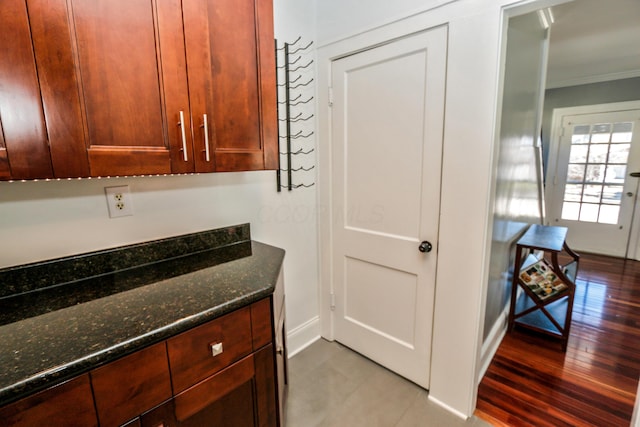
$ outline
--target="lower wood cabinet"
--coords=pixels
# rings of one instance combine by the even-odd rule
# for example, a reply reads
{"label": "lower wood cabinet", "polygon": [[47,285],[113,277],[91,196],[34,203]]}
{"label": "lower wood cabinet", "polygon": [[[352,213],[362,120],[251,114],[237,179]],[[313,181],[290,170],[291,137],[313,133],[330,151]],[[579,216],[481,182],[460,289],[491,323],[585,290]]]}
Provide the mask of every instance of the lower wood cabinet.
{"label": "lower wood cabinet", "polygon": [[52,425],[52,419],[64,426],[97,426],[98,422],[94,405],[89,375],[85,374],[8,405],[0,408],[0,424],[4,426],[41,426]]}
{"label": "lower wood cabinet", "polygon": [[274,426],[278,425],[273,362],[273,346],[269,345],[246,357],[188,389],[141,416],[139,422],[141,427],[170,427],[232,426],[237,427]]}
{"label": "lower wood cabinet", "polygon": [[66,426],[172,426],[280,426],[281,422],[284,384],[278,382],[278,378],[286,378],[286,373],[276,373],[276,366],[284,368],[282,362],[275,362],[284,355],[282,336],[275,338],[274,325],[278,325],[273,310],[274,306],[283,307],[283,301],[277,304],[271,296],[164,341],[131,354],[76,378],[1,408],[0,415],[1,424],[11,426],[47,425],[51,420]]}
{"label": "lower wood cabinet", "polygon": [[119,426],[149,409],[172,397],[171,382],[167,360],[165,343],[163,342],[139,351],[95,370],[91,372],[91,379],[98,416],[101,426]]}

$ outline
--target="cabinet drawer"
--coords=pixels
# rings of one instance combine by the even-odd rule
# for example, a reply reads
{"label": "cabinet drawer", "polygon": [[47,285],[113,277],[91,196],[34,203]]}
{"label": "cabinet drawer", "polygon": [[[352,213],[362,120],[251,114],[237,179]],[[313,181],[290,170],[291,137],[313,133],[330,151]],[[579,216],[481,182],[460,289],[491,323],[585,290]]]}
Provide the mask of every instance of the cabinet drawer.
{"label": "cabinet drawer", "polygon": [[8,405],[0,409],[0,425],[5,426],[22,426],[26,427],[50,425],[54,422],[67,426],[97,426],[97,421],[91,391],[89,376],[86,374]]}
{"label": "cabinet drawer", "polygon": [[95,370],[91,372],[91,378],[99,421],[101,426],[117,426],[139,415],[147,410],[158,405],[171,397],[171,386],[166,354],[166,348],[163,342],[132,354]]}
{"label": "cabinet drawer", "polygon": [[174,394],[178,393],[238,360],[252,352],[251,312],[249,306],[226,315],[167,340],[170,367],[173,384]]}
{"label": "cabinet drawer", "polygon": [[251,319],[252,325],[253,347],[254,351],[272,342],[272,310],[271,312],[272,305],[271,298],[266,298],[251,305]]}

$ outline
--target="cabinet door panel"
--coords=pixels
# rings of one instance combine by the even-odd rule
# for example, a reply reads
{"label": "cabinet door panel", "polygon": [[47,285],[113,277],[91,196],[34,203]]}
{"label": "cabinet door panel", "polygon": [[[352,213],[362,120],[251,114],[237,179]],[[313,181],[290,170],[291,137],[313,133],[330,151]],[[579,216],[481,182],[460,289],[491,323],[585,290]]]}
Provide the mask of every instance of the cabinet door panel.
{"label": "cabinet door panel", "polygon": [[[184,46],[184,30],[182,16],[182,6],[180,0],[163,0],[157,4],[158,18],[158,35],[162,53],[160,62],[165,94],[164,98],[167,121],[167,129],[171,158],[172,173],[189,173],[194,172],[194,156],[192,140],[193,135],[187,78],[186,60]],[[185,132],[184,131],[185,141],[182,140],[182,129],[180,123],[180,111],[183,112]],[[200,152],[195,155],[202,155]]]}
{"label": "cabinet door panel", "polygon": [[8,158],[12,179],[25,179],[53,177],[39,86],[25,0],[3,0],[0,9],[0,67],[0,112],[4,141],[0,147],[0,168],[4,164],[5,173],[0,173],[6,177],[6,166]]}
{"label": "cabinet door panel", "polygon": [[110,0],[72,0],[72,18],[81,80],[89,143],[89,159],[92,175],[163,173],[170,173],[170,159],[164,126],[166,122],[163,109],[162,79],[159,70],[160,47],[156,37],[156,2],[145,0],[114,1]]}
{"label": "cabinet door panel", "polygon": [[260,89],[261,97],[260,101],[261,115],[262,144],[264,153],[264,169],[275,169],[279,168],[278,135],[276,69],[276,63],[274,51],[274,29],[273,6],[272,0],[257,0],[258,32],[259,49],[258,53],[260,72]]}
{"label": "cabinet door panel", "polygon": [[257,401],[257,415],[258,421],[257,425],[261,427],[274,427],[278,425],[278,411],[276,395],[276,377],[274,359],[274,350],[272,344],[254,353],[255,367],[255,378]]}
{"label": "cabinet door panel", "polygon": [[80,95],[78,90],[79,82],[73,55],[71,33],[69,25],[67,4],[66,0],[28,0],[29,15],[43,102],[44,112],[46,119],[54,173],[57,178],[76,177],[85,177],[90,175]]}
{"label": "cabinet door panel", "polygon": [[[264,144],[261,128],[262,122],[261,89],[263,83],[272,86],[275,95],[275,74],[260,74],[260,53],[257,26],[258,11],[254,0],[221,0],[213,2],[202,0],[184,3],[185,38],[192,111],[194,119],[194,143],[196,147],[196,169],[200,171],[211,170],[224,171],[265,169]],[[215,164],[203,162],[204,157],[197,154],[204,141],[203,128],[196,126],[205,113],[210,118],[209,129]],[[271,31],[267,56],[273,58],[273,32]],[[275,113],[267,116],[275,124]],[[272,101],[275,112],[275,96]],[[266,23],[265,30],[272,28]],[[265,60],[267,68],[269,61]]]}
{"label": "cabinet door panel", "polygon": [[199,412],[179,423],[179,427],[213,427],[222,426],[245,427],[254,427],[258,424],[255,423],[254,398],[252,391],[252,382],[246,382],[230,392]]}
{"label": "cabinet door panel", "polygon": [[[254,360],[253,355],[250,355],[213,376],[210,377],[175,397],[175,410],[176,418],[180,423],[184,422],[195,415],[201,413],[232,392],[240,388],[245,384],[249,383],[248,392],[244,393],[245,397],[245,401],[253,402],[253,386],[252,381],[255,375]],[[250,420],[253,421],[253,403],[243,412],[251,414]],[[237,413],[236,416],[242,416],[246,414]],[[238,411],[229,411],[231,413]],[[200,425],[196,423],[192,425]]]}

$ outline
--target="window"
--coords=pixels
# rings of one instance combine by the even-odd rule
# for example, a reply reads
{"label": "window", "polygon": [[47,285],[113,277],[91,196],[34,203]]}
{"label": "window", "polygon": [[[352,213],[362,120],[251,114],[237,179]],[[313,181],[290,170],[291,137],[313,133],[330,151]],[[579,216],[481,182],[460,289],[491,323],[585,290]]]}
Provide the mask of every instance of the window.
{"label": "window", "polygon": [[617,224],[619,215],[633,131],[633,122],[616,122],[618,123],[579,124],[574,126],[571,138],[571,148],[565,189],[563,198],[562,219],[607,224]]}

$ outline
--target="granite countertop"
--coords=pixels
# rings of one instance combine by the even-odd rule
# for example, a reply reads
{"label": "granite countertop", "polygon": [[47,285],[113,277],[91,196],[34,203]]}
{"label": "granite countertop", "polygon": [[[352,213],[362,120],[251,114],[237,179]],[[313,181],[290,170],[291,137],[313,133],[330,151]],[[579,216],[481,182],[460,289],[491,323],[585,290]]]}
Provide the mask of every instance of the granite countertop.
{"label": "granite countertop", "polygon": [[[96,278],[98,285],[115,284],[115,290],[86,301],[82,298],[47,312],[7,323],[0,327],[0,406],[77,375],[249,304],[272,294],[281,269],[284,253],[281,249],[247,239],[249,232],[247,226],[240,239],[207,249],[200,248],[197,253],[168,260],[157,259],[138,267],[130,265],[123,271],[99,274]],[[41,304],[47,293],[60,294],[61,286],[47,286],[46,289],[57,291],[44,293],[34,289],[20,294],[19,298],[27,298],[34,293]],[[79,289],[90,289],[91,279],[83,279],[72,283],[83,282]],[[138,282],[130,289],[128,283],[135,277]],[[233,253],[238,259],[229,261],[229,253]],[[14,297],[0,297],[0,301],[9,300]],[[144,274],[136,274],[139,267]],[[3,277],[0,269],[0,286]]]}

